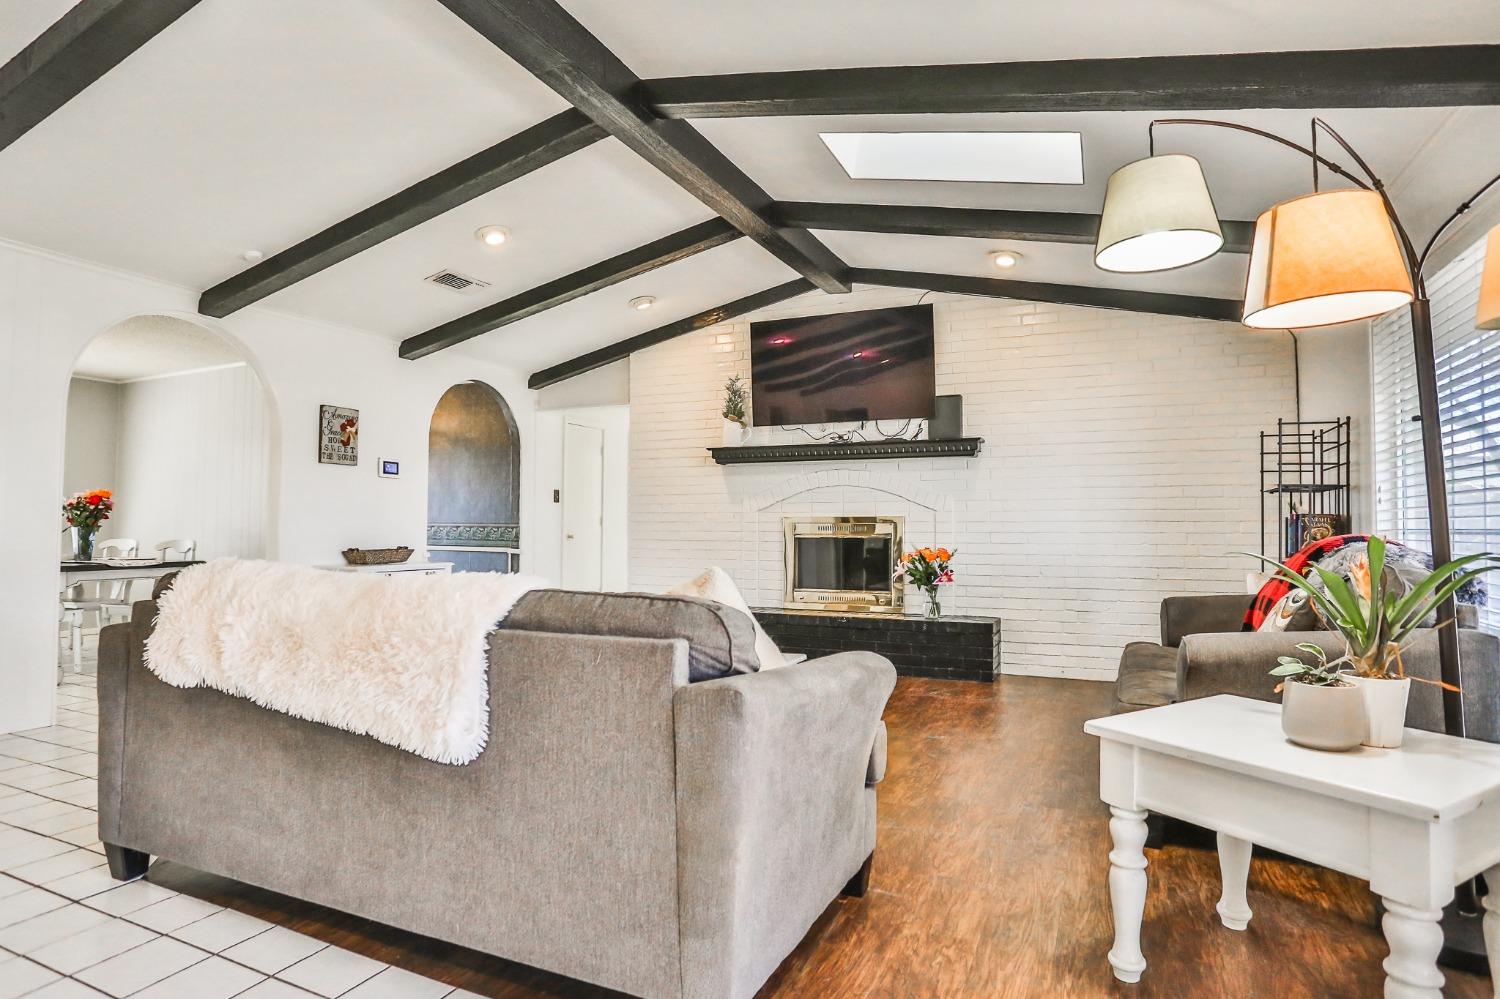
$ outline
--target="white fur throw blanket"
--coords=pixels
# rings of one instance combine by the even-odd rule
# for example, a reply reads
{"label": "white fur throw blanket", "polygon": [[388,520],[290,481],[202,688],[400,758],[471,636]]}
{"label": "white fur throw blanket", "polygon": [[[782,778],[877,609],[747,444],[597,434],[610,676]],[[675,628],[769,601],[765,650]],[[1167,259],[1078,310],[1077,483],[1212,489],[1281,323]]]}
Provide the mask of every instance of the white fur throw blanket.
{"label": "white fur throw blanket", "polygon": [[146,665],[163,681],[178,688],[207,687],[250,699],[266,708],[354,732],[443,763],[464,764],[477,759],[488,738],[487,638],[522,594],[545,584],[534,577],[487,573],[399,577],[329,571],[275,562],[222,559],[184,569],[160,599],[155,629],[146,645]]}

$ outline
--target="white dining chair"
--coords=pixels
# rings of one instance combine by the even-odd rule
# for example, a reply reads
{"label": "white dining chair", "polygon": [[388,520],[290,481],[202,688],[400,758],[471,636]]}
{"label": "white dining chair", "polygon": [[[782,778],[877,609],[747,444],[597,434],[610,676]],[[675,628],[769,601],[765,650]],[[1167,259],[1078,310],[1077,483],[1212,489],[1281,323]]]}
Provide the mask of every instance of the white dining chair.
{"label": "white dining chair", "polygon": [[[75,674],[82,671],[82,646],[84,615],[90,613],[95,614],[96,623],[100,628],[106,623],[110,615],[123,607],[128,614],[128,596],[131,579],[123,579],[75,584],[65,589],[60,596],[60,619],[68,626],[69,644]],[[100,560],[135,557],[139,543],[134,539],[117,538],[99,543],[95,549]]]}
{"label": "white dining chair", "polygon": [[157,542],[153,547],[162,561],[190,561],[194,559],[196,554],[196,541],[192,539],[173,539]]}

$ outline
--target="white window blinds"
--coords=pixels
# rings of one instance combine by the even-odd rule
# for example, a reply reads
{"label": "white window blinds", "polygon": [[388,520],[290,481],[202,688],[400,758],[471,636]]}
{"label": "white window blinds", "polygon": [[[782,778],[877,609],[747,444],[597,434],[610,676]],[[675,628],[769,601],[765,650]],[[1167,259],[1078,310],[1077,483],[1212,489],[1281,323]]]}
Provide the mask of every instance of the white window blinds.
{"label": "white window blinds", "polygon": [[[1443,442],[1455,555],[1500,550],[1500,331],[1476,330],[1474,320],[1485,245],[1483,239],[1429,278]],[[1409,314],[1403,309],[1373,322],[1372,338],[1376,508],[1377,530],[1426,551],[1430,548],[1417,396]],[[1493,602],[1480,613],[1484,630],[1500,633],[1500,606]]]}

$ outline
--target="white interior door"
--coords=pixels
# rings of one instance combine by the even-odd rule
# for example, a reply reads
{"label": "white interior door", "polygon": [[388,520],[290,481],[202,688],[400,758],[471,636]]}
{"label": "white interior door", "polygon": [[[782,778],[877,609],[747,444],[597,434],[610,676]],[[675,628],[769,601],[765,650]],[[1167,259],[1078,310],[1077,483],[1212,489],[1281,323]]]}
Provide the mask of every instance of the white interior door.
{"label": "white interior door", "polygon": [[603,510],[603,460],[604,432],[601,428],[569,423],[565,425],[563,462],[562,513],[563,535],[561,580],[565,589],[602,590]]}

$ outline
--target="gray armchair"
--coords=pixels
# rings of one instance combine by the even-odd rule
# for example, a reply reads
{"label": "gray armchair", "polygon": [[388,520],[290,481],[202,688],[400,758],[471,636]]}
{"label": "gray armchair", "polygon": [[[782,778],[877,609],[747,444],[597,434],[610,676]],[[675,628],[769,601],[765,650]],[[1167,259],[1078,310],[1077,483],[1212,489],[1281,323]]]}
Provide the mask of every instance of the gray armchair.
{"label": "gray armchair", "polygon": [[[1225,693],[1275,702],[1275,681],[1267,674],[1279,655],[1297,655],[1296,644],[1315,643],[1333,658],[1342,653],[1341,641],[1330,631],[1248,633],[1238,630],[1252,598],[1248,594],[1166,598],[1161,605],[1161,644],[1135,641],[1124,649],[1117,678],[1115,713]],[[1459,606],[1462,685],[1469,737],[1500,743],[1500,638],[1477,630],[1477,610],[1472,606]],[[1422,629],[1415,634],[1402,657],[1408,675],[1433,680],[1439,676],[1436,629]],[[1417,728],[1441,732],[1443,725],[1440,689],[1433,684],[1417,683],[1412,688],[1407,724]]]}

